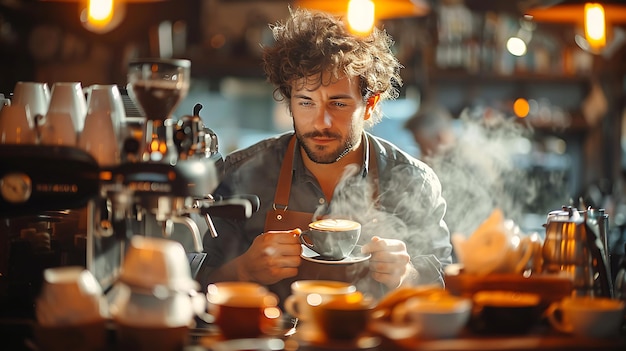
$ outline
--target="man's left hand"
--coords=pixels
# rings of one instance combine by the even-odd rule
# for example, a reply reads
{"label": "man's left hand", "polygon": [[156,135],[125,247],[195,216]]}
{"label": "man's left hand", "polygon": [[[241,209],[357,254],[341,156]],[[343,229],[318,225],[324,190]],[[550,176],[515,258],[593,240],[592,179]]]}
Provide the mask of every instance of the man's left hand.
{"label": "man's left hand", "polygon": [[370,273],[373,279],[385,285],[391,289],[396,288],[402,284],[408,276],[416,273],[410,262],[410,257],[408,253],[404,242],[396,239],[384,239],[374,235],[371,241],[363,246],[361,251],[365,254],[370,253],[372,256],[369,262]]}

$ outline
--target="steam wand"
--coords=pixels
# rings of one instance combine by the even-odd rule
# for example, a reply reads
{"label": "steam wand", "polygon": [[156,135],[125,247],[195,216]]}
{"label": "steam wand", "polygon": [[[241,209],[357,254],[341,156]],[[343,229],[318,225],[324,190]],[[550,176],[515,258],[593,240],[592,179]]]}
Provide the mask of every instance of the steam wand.
{"label": "steam wand", "polygon": [[195,251],[198,252],[203,252],[203,246],[201,236],[198,228],[195,222],[191,218],[184,216],[172,216],[165,220],[162,224],[163,234],[166,237],[170,237],[172,233],[173,229],[174,223],[179,223],[185,225],[190,231],[192,233]]}

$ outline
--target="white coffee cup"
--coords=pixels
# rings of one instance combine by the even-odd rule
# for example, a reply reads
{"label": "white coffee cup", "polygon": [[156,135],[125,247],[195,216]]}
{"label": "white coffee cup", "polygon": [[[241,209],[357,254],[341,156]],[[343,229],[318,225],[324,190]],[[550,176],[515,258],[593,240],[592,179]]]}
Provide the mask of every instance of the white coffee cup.
{"label": "white coffee cup", "polygon": [[43,124],[48,123],[47,118],[47,114],[69,114],[74,128],[75,132],[79,133],[83,130],[87,111],[87,104],[85,95],[80,82],[55,82],[52,87],[49,106]]}
{"label": "white coffee cup", "polygon": [[446,294],[436,294],[429,297],[414,297],[410,298],[393,309],[392,314],[392,321],[399,325],[405,324],[414,327],[415,334],[424,339],[433,339],[452,338],[459,334],[469,321],[472,309],[472,303],[470,299]]}
{"label": "white coffee cup", "polygon": [[37,137],[32,116],[28,107],[21,104],[11,104],[3,107],[0,111],[0,144],[36,144],[37,140]]}
{"label": "white coffee cup", "polygon": [[12,104],[28,106],[31,116],[35,119],[37,115],[44,116],[47,112],[49,107],[51,96],[51,92],[47,83],[37,82],[28,82],[20,81],[16,83],[13,91]]}
{"label": "white coffee cup", "polygon": [[278,305],[278,297],[259,284],[248,282],[219,282],[207,286],[208,313],[214,318],[214,324],[219,327],[223,337],[230,339],[253,338],[260,337],[264,335],[272,335],[282,331],[280,327],[282,314]]}
{"label": "white coffee cup", "polygon": [[332,298],[345,295],[351,294],[357,291],[355,286],[345,282],[325,280],[299,280],[291,283],[291,295],[286,298],[284,304],[285,310],[291,315],[302,321],[311,320],[313,313],[312,309],[318,306]]}
{"label": "white coffee cup", "polygon": [[121,96],[116,85],[93,85],[88,88],[88,106],[84,128],[80,134],[78,141],[79,147],[90,153],[97,161],[100,166],[112,166],[120,163],[120,154],[119,129],[122,121],[126,119]]}
{"label": "white coffee cup", "polygon": [[75,146],[77,142],[77,135],[70,113],[54,112],[48,112],[45,118],[45,123],[39,126],[40,144],[45,145]]}
{"label": "white coffee cup", "polygon": [[185,292],[197,290],[198,284],[192,277],[188,259],[183,246],[179,242],[163,238],[147,237],[137,235],[132,237],[129,247],[125,255],[120,274],[119,281],[131,286],[151,290],[157,287]]}
{"label": "white coffee cup", "polygon": [[124,283],[118,282],[114,287],[111,295],[114,296],[111,305],[111,315],[116,322],[126,325],[137,327],[188,327],[192,322],[196,311],[193,298],[189,293],[172,291],[167,292],[163,291],[163,294],[155,294],[151,291],[146,289],[138,289],[130,286]]}
{"label": "white coffee cup", "polygon": [[108,308],[101,287],[93,275],[87,270],[82,267],[74,266],[49,268],[44,271],[44,278],[41,292],[36,301],[36,315],[39,325],[46,327],[56,327],[89,323],[103,320],[107,315]]}
{"label": "white coffee cup", "polygon": [[319,254],[321,258],[332,260],[340,260],[349,256],[354,249],[359,239],[361,231],[361,227],[360,223],[354,221],[343,219],[332,219],[323,219],[310,223],[308,230],[303,232],[300,236],[300,240],[302,244]]}
{"label": "white coffee cup", "polygon": [[619,333],[623,319],[625,306],[623,301],[611,299],[610,298],[581,296],[582,297],[568,297],[558,302],[552,303],[548,308],[545,313],[551,325],[559,331],[585,337],[600,338],[614,337]]}
{"label": "white coffee cup", "polygon": [[186,292],[160,287],[149,289],[134,286],[118,281],[108,295],[112,300],[110,309],[112,318],[117,328],[116,339],[118,350],[181,350],[188,342],[190,329],[193,325],[195,315],[202,312],[205,308],[204,300],[204,296],[193,291]]}

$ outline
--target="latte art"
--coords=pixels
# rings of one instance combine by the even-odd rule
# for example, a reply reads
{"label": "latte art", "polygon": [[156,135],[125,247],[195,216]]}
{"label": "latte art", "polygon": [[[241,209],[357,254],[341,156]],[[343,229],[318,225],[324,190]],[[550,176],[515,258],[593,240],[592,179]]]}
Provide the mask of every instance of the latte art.
{"label": "latte art", "polygon": [[359,229],[360,228],[360,224],[354,221],[342,219],[324,219],[313,222],[309,226],[311,229],[325,231],[343,231]]}

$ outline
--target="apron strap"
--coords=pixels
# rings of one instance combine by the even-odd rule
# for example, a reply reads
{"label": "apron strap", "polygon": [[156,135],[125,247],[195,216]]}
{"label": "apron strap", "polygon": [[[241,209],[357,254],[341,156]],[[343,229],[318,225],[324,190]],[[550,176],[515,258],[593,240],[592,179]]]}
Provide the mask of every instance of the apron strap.
{"label": "apron strap", "polygon": [[379,187],[379,181],[378,164],[376,156],[373,153],[374,148],[372,143],[369,138],[367,138],[368,142],[368,147],[366,148],[368,164],[368,174],[371,178],[373,182],[373,190],[372,194],[373,200],[376,206],[376,208],[380,208]]}
{"label": "apron strap", "polygon": [[[284,158],[282,163],[277,185],[275,195],[273,206],[274,210],[286,210],[288,206],[293,173],[293,163],[296,137],[295,133],[291,138],[287,147]],[[367,137],[368,145],[366,149],[367,154],[367,158],[369,162],[368,167],[368,173],[372,178],[374,187],[373,190],[373,199],[378,206],[379,202],[379,188],[378,165],[377,158],[372,154],[373,147],[372,143]]]}
{"label": "apron strap", "polygon": [[276,189],[273,207],[276,209],[286,210],[288,206],[293,172],[293,164],[295,144],[296,138],[294,134],[291,138],[284,156],[280,172]]}

